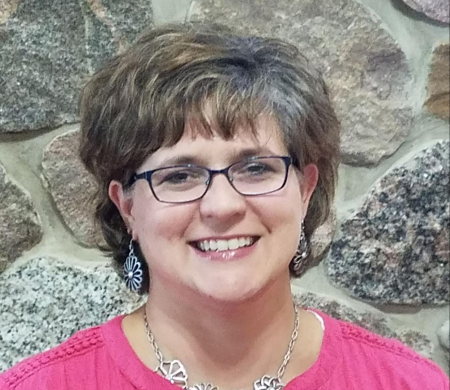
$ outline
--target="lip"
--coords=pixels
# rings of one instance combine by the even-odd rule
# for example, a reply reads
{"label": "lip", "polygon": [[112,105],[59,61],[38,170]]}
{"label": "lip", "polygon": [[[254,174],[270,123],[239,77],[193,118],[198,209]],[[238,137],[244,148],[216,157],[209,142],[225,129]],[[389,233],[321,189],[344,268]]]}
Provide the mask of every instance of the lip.
{"label": "lip", "polygon": [[[252,245],[231,250],[221,251],[210,251],[204,252],[198,249],[195,245],[191,244],[190,246],[197,256],[201,257],[201,258],[213,261],[230,261],[242,259],[248,256],[255,250],[257,245],[259,241],[259,236],[256,240]],[[222,240],[235,238],[242,237],[256,237],[254,236],[237,235],[232,237],[208,238],[203,239],[206,240]],[[201,241],[200,239],[195,241]]]}
{"label": "lip", "polygon": [[260,236],[252,234],[234,234],[236,235],[222,236],[215,236],[203,237],[198,239],[190,240],[189,243],[191,244],[195,242],[201,241],[212,240],[229,240],[237,238],[243,238],[250,237],[256,240],[257,240],[261,237]]}

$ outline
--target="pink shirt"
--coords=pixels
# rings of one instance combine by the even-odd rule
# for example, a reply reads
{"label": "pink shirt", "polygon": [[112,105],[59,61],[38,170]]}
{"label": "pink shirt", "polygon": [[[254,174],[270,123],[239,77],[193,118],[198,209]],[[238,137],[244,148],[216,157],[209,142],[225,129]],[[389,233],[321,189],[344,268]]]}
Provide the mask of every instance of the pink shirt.
{"label": "pink shirt", "polygon": [[[170,383],[147,368],[139,359],[131,348],[121,328],[122,315],[103,325],[78,332],[64,343],[53,349],[28,359],[0,375],[0,390],[7,390],[143,390],[179,390],[180,388]],[[321,351],[317,360],[310,369],[287,384],[284,390],[449,390],[449,381],[446,375],[432,362],[420,356],[396,340],[382,338],[354,325],[334,319],[320,312],[324,321],[325,331]]]}

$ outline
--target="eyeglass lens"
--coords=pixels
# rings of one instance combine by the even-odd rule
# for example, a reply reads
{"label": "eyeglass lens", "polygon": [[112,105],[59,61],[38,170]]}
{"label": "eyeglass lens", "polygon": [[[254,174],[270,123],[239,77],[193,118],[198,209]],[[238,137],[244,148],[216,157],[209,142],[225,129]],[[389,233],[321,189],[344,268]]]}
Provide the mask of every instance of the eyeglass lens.
{"label": "eyeglass lens", "polygon": [[[285,181],[287,172],[286,165],[283,159],[278,157],[269,157],[246,160],[231,165],[228,170],[228,179],[235,190],[244,195],[255,195],[273,192],[281,188]],[[207,190],[210,178],[210,172],[205,168],[197,166],[179,166],[165,168],[155,171],[151,179],[151,183],[154,193],[160,201],[167,202],[185,202],[194,200],[203,196]]]}

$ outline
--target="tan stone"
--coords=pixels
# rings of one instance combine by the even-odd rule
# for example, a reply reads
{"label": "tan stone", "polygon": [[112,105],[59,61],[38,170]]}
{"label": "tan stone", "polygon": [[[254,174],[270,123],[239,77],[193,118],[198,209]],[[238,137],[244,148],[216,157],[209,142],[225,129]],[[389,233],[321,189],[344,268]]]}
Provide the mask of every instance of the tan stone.
{"label": "tan stone", "polygon": [[78,157],[78,131],[70,131],[55,138],[46,148],[44,152],[42,164],[44,183],[48,188],[55,204],[65,224],[81,243],[88,246],[93,246],[102,242],[102,237],[99,229],[95,227],[92,216],[94,212],[94,208],[93,197],[95,193],[95,183],[93,178],[85,169]]}
{"label": "tan stone", "polygon": [[424,104],[428,110],[430,112],[444,119],[449,119],[450,103],[449,99],[450,91],[450,84],[449,43],[442,43],[434,48],[430,65],[428,77],[427,94],[427,99]]}
{"label": "tan stone", "polygon": [[30,249],[41,240],[43,233],[39,216],[35,210],[30,196],[26,190],[12,180],[6,172],[3,166],[0,165],[0,269],[0,273],[24,251]]}
{"label": "tan stone", "polygon": [[[334,208],[330,214],[327,220],[320,226],[316,230],[310,238],[311,254],[310,256],[303,260],[297,272],[297,277],[299,277],[305,273],[309,268],[316,266],[323,260],[329,249],[332,243],[333,238],[336,228],[336,216]],[[300,246],[299,248],[300,252],[301,250]]]}
{"label": "tan stone", "polygon": [[11,15],[15,12],[20,2],[20,0],[1,0],[0,3],[0,25],[7,21]]}
{"label": "tan stone", "polygon": [[261,0],[254,2],[227,0],[197,0],[191,8],[190,19],[222,23],[247,33],[279,37],[295,44],[315,66],[321,70],[330,88],[343,129],[342,146],[342,162],[354,165],[376,165],[384,158],[393,154],[404,141],[411,126],[412,116],[411,106],[407,98],[412,80],[405,55],[395,41],[381,26],[381,22],[363,6],[352,0]]}
{"label": "tan stone", "polygon": [[437,332],[437,335],[441,346],[447,351],[447,356],[450,349],[450,321],[446,320],[440,327]]}
{"label": "tan stone", "polygon": [[334,208],[329,217],[314,233],[311,238],[311,244],[312,254],[314,258],[314,264],[310,265],[316,265],[323,259],[331,245],[335,233],[336,227],[336,216]]}

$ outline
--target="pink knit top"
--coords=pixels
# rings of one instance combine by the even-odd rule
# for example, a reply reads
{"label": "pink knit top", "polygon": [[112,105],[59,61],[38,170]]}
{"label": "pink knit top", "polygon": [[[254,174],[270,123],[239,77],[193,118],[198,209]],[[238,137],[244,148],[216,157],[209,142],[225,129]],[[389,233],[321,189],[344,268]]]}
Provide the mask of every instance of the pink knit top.
{"label": "pink knit top", "polygon": [[[122,315],[103,325],[78,332],[65,342],[55,348],[28,359],[0,375],[0,390],[179,390],[180,388],[170,383],[147,368],[139,359],[130,346],[121,328]],[[334,319],[320,312],[326,329],[319,357],[312,367],[285,385],[286,390],[449,390],[449,381],[446,375],[432,362],[420,356],[396,340],[382,338],[354,325]]]}

